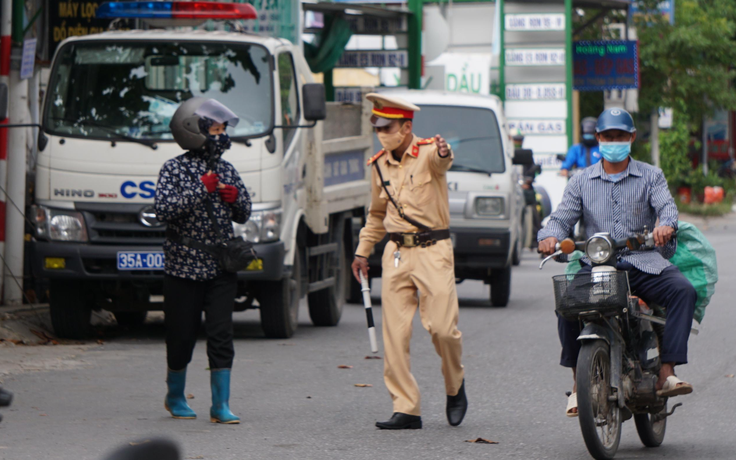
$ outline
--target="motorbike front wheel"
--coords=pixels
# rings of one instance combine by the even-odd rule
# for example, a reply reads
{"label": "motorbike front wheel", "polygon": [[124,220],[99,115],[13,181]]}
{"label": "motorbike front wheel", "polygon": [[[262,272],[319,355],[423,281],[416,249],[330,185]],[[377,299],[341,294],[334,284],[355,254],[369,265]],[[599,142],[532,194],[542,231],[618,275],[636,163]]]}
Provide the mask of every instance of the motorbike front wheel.
{"label": "motorbike front wheel", "polygon": [[596,460],[608,460],[613,459],[619,444],[621,433],[621,413],[616,401],[609,401],[609,397],[612,393],[610,385],[610,357],[608,344],[600,340],[584,342],[579,354],[577,366],[577,396],[580,427],[588,451]]}
{"label": "motorbike front wheel", "polygon": [[634,417],[636,428],[641,441],[647,447],[659,447],[664,439],[666,427],[666,417],[662,416],[668,412],[666,402],[664,407],[658,414],[636,414]]}

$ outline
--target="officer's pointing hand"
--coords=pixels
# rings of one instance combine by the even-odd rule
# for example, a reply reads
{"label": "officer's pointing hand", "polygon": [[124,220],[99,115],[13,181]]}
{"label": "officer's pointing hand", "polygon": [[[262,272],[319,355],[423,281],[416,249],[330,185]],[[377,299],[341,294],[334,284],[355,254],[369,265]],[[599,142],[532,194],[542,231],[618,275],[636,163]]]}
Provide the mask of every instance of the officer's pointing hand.
{"label": "officer's pointing hand", "polygon": [[446,157],[449,153],[449,149],[447,144],[445,140],[438,134],[435,137],[435,142],[438,147],[438,152],[441,157]]}

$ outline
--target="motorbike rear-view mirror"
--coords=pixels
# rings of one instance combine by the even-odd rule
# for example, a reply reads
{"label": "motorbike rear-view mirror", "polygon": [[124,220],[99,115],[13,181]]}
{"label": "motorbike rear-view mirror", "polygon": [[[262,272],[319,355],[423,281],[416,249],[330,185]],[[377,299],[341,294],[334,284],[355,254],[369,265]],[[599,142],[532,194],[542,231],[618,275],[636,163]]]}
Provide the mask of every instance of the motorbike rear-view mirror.
{"label": "motorbike rear-view mirror", "polygon": [[526,166],[533,165],[534,163],[533,155],[533,151],[529,149],[515,149],[514,156],[512,162],[515,165],[522,165]]}

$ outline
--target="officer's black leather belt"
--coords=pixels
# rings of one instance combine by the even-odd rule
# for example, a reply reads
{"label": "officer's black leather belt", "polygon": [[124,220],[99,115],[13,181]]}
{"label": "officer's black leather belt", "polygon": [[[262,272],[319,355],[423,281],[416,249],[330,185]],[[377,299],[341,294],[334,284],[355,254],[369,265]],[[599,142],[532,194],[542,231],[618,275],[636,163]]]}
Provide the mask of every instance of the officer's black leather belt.
{"label": "officer's black leather belt", "polygon": [[439,241],[450,238],[450,233],[449,229],[444,229],[442,230],[436,230],[418,233],[389,233],[389,239],[400,247],[405,247],[410,248],[419,246],[424,248],[435,244]]}

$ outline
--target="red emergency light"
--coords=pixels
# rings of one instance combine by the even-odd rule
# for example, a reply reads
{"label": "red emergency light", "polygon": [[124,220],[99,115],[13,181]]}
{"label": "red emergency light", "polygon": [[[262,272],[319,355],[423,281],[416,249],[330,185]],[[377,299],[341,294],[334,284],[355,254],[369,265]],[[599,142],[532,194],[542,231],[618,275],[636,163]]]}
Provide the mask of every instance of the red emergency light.
{"label": "red emergency light", "polygon": [[96,14],[97,18],[107,18],[111,19],[122,18],[153,19],[199,19],[204,20],[208,19],[231,20],[257,19],[257,12],[253,6],[246,3],[242,4],[218,2],[198,1],[187,2],[183,1],[176,2],[154,1],[118,1],[114,2],[104,2],[98,8]]}

